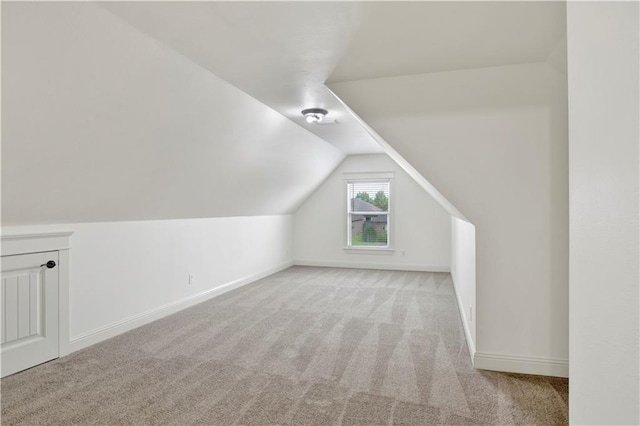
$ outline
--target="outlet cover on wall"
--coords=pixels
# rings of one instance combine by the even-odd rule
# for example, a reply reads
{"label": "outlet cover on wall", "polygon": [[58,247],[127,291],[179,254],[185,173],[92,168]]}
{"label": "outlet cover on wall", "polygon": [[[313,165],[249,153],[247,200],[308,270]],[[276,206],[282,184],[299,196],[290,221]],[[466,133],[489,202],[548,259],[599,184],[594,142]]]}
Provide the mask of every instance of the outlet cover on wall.
{"label": "outlet cover on wall", "polygon": [[194,283],[194,276],[193,274],[189,274],[188,277],[188,284],[191,285]]}

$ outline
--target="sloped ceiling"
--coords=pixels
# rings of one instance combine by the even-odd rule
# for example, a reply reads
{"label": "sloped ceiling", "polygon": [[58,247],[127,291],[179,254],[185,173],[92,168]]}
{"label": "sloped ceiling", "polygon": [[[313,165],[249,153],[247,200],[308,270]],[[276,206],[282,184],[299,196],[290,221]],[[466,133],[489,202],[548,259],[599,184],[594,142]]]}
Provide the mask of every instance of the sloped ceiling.
{"label": "sloped ceiling", "polygon": [[[340,105],[323,85],[342,56],[359,10],[359,4],[350,2],[268,2],[103,2],[101,6],[254,97],[348,154],[379,153],[383,151],[377,144]],[[306,124],[300,110],[311,107],[322,107],[329,111],[329,117],[338,120],[338,125]]]}
{"label": "sloped ceiling", "polygon": [[565,34],[565,4],[561,1],[540,2],[496,1],[423,1],[419,2],[364,2],[359,9],[358,24],[351,33],[348,45],[340,61],[329,78],[329,83],[376,78],[500,66],[545,61]]}
{"label": "sloped ceiling", "polygon": [[[103,2],[103,7],[259,100],[348,154],[380,153],[380,147],[323,85],[330,82],[544,61],[564,34],[564,2],[440,2],[434,1],[412,2],[319,2],[241,1],[237,2]],[[328,109],[339,125],[308,125],[299,112],[304,108],[317,106]]]}
{"label": "sloped ceiling", "polygon": [[[347,154],[382,152],[381,148],[324,85],[328,82],[538,61],[553,58],[564,32],[564,2],[169,2],[43,3],[3,3],[2,72],[2,224],[202,217],[291,213]],[[305,123],[299,110],[314,106],[326,107],[339,124],[320,126]]]}
{"label": "sloped ceiling", "polygon": [[2,225],[21,224],[260,215],[291,213],[344,158],[344,153],[288,120],[285,117],[92,3],[3,3],[2,8]]}

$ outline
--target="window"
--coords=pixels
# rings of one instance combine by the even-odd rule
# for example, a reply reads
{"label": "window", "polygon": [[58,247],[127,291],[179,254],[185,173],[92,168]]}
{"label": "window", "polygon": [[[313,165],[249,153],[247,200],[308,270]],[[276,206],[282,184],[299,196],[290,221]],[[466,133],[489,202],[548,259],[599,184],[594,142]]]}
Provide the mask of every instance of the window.
{"label": "window", "polygon": [[373,247],[388,248],[390,240],[390,195],[391,179],[387,179],[347,180],[347,247],[352,248],[362,248]]}

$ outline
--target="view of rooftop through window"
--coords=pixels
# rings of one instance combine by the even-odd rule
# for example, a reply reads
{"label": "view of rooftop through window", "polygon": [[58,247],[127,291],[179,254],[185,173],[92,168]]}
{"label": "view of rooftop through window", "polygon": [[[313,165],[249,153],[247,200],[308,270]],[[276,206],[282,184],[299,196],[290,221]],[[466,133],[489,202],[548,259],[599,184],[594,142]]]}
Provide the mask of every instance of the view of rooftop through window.
{"label": "view of rooftop through window", "polygon": [[362,246],[385,247],[389,246],[389,225],[390,179],[382,179],[384,180],[347,181],[348,205],[348,246]]}

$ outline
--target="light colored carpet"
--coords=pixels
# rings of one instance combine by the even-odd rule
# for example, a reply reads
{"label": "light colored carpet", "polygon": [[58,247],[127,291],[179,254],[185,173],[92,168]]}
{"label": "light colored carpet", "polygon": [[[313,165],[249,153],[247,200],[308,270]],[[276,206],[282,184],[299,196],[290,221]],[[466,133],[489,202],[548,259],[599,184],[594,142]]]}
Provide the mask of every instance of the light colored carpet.
{"label": "light colored carpet", "polygon": [[31,369],[2,380],[2,424],[69,424],[259,425],[278,424],[303,425],[328,425],[525,424],[554,425],[567,424],[567,379],[474,371],[470,362],[449,274],[300,267],[293,267],[189,309],[58,360]]}

